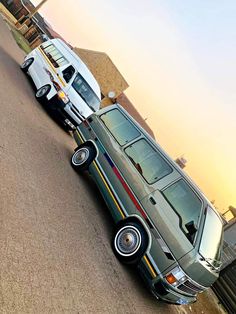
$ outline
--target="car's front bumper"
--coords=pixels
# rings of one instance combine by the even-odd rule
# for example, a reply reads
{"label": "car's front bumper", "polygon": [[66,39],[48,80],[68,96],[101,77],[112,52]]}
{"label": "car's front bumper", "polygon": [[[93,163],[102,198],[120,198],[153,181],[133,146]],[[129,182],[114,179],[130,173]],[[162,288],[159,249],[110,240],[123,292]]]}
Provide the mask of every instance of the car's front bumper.
{"label": "car's front bumper", "polygon": [[166,302],[169,303],[178,305],[185,304],[189,304],[193,303],[197,301],[196,295],[192,296],[182,293],[175,288],[173,287],[164,279],[159,270],[152,268],[152,265],[148,265],[146,259],[142,258],[138,266],[138,270],[145,282],[148,287],[156,298]]}
{"label": "car's front bumper", "polygon": [[[69,121],[75,128],[82,120],[82,116],[80,120],[78,117],[74,117],[73,113],[72,115],[69,109],[68,111],[68,108],[70,108],[70,103],[68,104],[66,104],[55,95],[49,101],[50,105],[49,109],[62,121],[66,123],[69,124]],[[67,122],[68,120],[68,123]]]}
{"label": "car's front bumper", "polygon": [[77,107],[71,103],[68,103],[64,108],[65,113],[72,119],[75,123],[74,125],[76,126],[80,124],[84,119],[84,118],[81,114]]}
{"label": "car's front bumper", "polygon": [[164,281],[160,279],[156,282],[155,282],[151,288],[151,291],[157,298],[162,300],[166,302],[178,305],[189,304],[196,302],[197,299],[196,296],[189,296],[182,294],[178,292],[174,289],[168,284]]}

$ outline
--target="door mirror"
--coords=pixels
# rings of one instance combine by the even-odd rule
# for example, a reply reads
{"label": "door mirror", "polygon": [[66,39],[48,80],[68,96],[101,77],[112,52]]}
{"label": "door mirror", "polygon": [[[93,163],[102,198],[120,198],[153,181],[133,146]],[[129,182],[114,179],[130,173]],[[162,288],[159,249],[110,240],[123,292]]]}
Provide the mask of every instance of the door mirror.
{"label": "door mirror", "polygon": [[191,221],[186,224],[185,225],[186,229],[188,230],[188,234],[186,235],[190,242],[193,243],[194,241],[195,235],[197,231],[197,228],[194,222],[195,221]]}
{"label": "door mirror", "polygon": [[186,224],[185,225],[185,226],[188,231],[190,235],[194,235],[197,231],[197,228],[194,222],[195,221],[191,221]]}

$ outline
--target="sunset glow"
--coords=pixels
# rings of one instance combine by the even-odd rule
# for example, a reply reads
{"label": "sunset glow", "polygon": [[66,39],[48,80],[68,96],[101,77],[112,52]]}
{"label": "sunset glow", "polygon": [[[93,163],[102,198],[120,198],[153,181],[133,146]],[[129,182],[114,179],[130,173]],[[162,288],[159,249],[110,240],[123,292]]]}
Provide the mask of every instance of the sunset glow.
{"label": "sunset glow", "polygon": [[[173,158],[183,155],[188,160],[186,170],[210,200],[215,200],[215,204],[220,211],[226,210],[230,204],[236,207],[236,91],[235,87],[236,77],[236,49],[235,36],[236,22],[235,18],[236,10],[236,1],[223,2],[210,0],[197,2],[171,0],[125,1],[107,1],[103,0],[75,1],[49,0],[40,11],[50,24],[73,46],[106,52],[111,58],[130,85],[126,92],[127,95],[155,133],[156,139]],[[36,4],[40,1],[32,1]]]}

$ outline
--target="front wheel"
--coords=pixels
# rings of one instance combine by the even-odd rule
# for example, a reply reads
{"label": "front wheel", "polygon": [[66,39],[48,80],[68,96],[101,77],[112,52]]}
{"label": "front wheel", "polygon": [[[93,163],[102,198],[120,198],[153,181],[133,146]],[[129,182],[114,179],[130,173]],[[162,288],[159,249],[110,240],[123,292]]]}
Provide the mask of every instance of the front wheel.
{"label": "front wheel", "polygon": [[48,84],[46,85],[45,85],[41,87],[36,91],[35,96],[38,101],[43,101],[47,98],[46,97],[50,91],[51,90],[51,86]]}
{"label": "front wheel", "polygon": [[78,147],[76,151],[74,153],[71,158],[71,165],[76,171],[81,172],[87,170],[89,166],[92,162],[94,159],[96,155],[96,153],[95,149],[89,146],[81,146],[83,147]]}
{"label": "front wheel", "polygon": [[144,254],[146,250],[148,242],[147,236],[145,231],[142,226],[137,223],[132,222],[128,222],[119,227],[114,237],[112,245],[114,253],[121,262],[128,264],[137,264]]}
{"label": "front wheel", "polygon": [[23,72],[26,73],[27,73],[29,68],[33,62],[35,60],[32,58],[28,58],[30,59],[25,60],[21,65],[20,67]]}

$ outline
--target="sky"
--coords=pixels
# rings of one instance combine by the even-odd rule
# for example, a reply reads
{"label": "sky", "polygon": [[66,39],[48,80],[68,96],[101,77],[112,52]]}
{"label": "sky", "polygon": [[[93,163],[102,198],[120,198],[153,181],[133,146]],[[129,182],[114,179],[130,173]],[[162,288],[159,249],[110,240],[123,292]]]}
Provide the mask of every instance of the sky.
{"label": "sky", "polygon": [[[187,160],[186,171],[198,185],[210,200],[215,200],[216,207],[222,212],[230,205],[236,206],[236,87],[236,0],[201,0],[197,1],[181,0],[119,0],[89,0],[85,1],[77,0],[49,0],[39,11],[56,30],[71,44],[77,47],[106,52],[116,65],[130,86],[125,93],[148,123],[155,135],[156,139],[173,158],[183,155]],[[40,3],[36,0],[34,4]]]}

